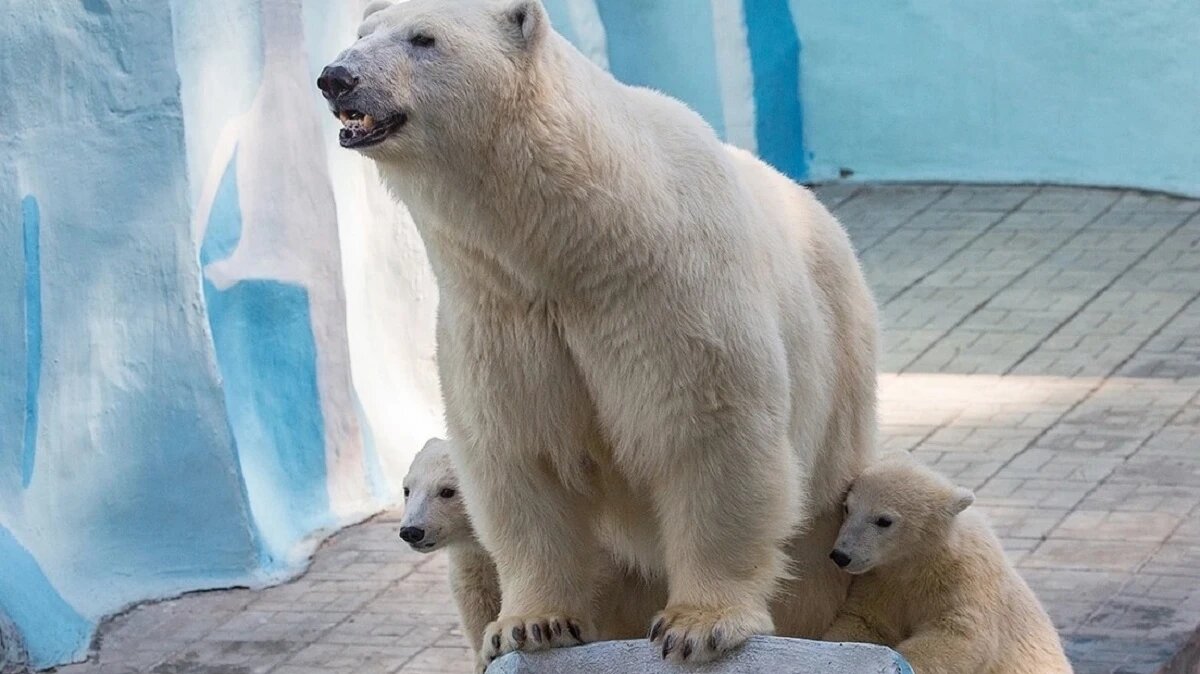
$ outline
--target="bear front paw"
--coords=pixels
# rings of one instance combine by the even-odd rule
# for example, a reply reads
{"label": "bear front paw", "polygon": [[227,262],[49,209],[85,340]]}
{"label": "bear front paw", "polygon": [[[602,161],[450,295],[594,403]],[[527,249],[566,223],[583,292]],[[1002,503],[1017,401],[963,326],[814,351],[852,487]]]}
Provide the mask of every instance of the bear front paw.
{"label": "bear front paw", "polygon": [[652,642],[661,646],[662,658],[679,662],[701,663],[710,661],[739,646],[754,634],[769,634],[773,632],[773,624],[768,611],[743,608],[713,609],[688,606],[668,606],[653,621],[649,637]]}
{"label": "bear front paw", "polygon": [[514,651],[534,651],[576,645],[585,643],[585,633],[577,620],[560,615],[526,616],[502,617],[485,627],[482,654],[483,660],[488,663],[501,656]]}

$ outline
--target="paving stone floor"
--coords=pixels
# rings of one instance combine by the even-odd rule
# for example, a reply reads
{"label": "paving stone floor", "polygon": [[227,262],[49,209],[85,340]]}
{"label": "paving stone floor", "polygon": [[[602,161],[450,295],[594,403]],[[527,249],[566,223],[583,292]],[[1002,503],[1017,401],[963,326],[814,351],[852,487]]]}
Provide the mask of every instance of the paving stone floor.
{"label": "paving stone floor", "polygon": [[[1157,673],[1200,625],[1200,201],[1117,190],[1014,186],[928,185],[869,186],[831,185],[817,190],[850,230],[882,309],[885,345],[881,378],[883,445],[911,450],[977,493],[1011,555],[1059,625],[1079,674]],[[92,662],[59,669],[65,674],[367,674],[469,672],[440,554],[422,557],[406,550],[396,538],[395,513],[334,535],[316,556],[309,572],[295,582],[261,591],[207,592],[136,609],[107,623]]]}

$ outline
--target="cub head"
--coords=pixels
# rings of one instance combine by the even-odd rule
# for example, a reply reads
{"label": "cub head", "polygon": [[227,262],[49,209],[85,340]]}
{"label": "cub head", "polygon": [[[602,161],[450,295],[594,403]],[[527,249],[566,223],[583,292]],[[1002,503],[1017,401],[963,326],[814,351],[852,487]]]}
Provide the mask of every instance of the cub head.
{"label": "cub head", "polygon": [[923,466],[905,452],[885,455],[869,466],[854,481],[845,498],[845,518],[830,558],[840,567],[853,574],[860,574],[877,567],[899,562],[931,545],[937,545],[949,530],[955,518],[975,500],[972,492],[954,485],[945,477]]}
{"label": "cub head", "polygon": [[403,482],[405,505],[399,536],[417,552],[427,553],[449,545],[470,540],[474,534],[458,486],[458,482],[449,453],[449,442],[437,438],[429,440],[416,456]]}
{"label": "cub head", "polygon": [[355,42],[323,70],[316,83],[334,114],[344,123],[339,135],[340,144],[379,160],[430,159],[492,142],[499,123],[529,88],[531,69],[551,27],[541,0],[375,0],[368,5]]}

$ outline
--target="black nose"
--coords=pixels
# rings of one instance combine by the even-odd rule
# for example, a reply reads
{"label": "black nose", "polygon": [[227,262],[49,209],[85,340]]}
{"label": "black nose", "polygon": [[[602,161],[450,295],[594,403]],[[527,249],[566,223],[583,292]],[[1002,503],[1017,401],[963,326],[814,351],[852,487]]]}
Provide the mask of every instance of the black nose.
{"label": "black nose", "polygon": [[342,65],[332,65],[324,68],[317,80],[317,86],[322,92],[325,98],[332,100],[353,90],[360,80]]}
{"label": "black nose", "polygon": [[835,549],[830,553],[830,557],[839,568],[845,568],[851,561],[851,557],[840,551]]}
{"label": "black nose", "polygon": [[399,535],[402,540],[411,545],[420,542],[425,536],[425,531],[418,527],[413,527],[402,527],[400,530]]}

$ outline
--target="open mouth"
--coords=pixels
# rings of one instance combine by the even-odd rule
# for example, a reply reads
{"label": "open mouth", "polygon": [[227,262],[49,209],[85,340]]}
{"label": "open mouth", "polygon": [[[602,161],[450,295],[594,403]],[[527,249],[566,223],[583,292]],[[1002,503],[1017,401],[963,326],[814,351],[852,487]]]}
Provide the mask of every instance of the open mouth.
{"label": "open mouth", "polygon": [[371,146],[381,142],[394,132],[404,125],[407,120],[407,115],[403,113],[396,113],[385,118],[380,119],[353,109],[345,109],[336,113],[344,126],[339,132],[339,144],[345,148],[361,148]]}

